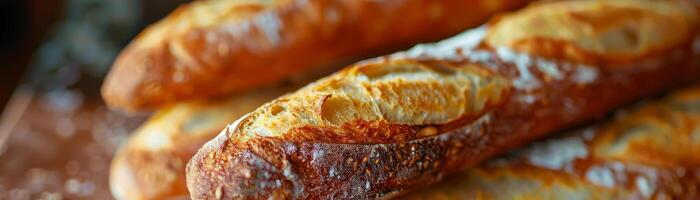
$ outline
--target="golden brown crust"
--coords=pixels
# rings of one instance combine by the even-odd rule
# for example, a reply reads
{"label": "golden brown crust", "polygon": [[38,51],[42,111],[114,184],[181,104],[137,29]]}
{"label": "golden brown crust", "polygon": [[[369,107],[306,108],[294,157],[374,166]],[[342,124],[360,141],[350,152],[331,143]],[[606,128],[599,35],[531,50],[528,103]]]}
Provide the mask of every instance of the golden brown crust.
{"label": "golden brown crust", "polygon": [[185,181],[185,164],[205,142],[216,136],[221,127],[270,100],[296,88],[295,86],[280,87],[266,88],[244,94],[224,98],[205,101],[194,101],[176,104],[162,109],[156,113],[135,132],[116,154],[111,167],[110,184],[113,195],[118,199],[130,200],[151,199],[189,199]]}
{"label": "golden brown crust", "polygon": [[693,29],[686,24],[696,24],[698,20],[692,6],[679,7],[662,1],[646,1],[628,0],[600,1],[582,6],[580,2],[575,0],[550,3],[546,6],[530,6],[524,11],[502,16],[492,24],[489,36],[485,39],[488,46],[510,46],[516,50],[547,57],[556,57],[584,63],[609,62],[628,62],[638,60],[651,54],[667,51],[687,41],[687,36],[692,34]]}
{"label": "golden brown crust", "polygon": [[[332,140],[344,138],[358,140],[350,143],[371,143],[394,142],[415,139],[412,135],[396,135],[410,133],[402,130],[420,129],[425,126],[447,124],[465,118],[473,121],[475,115],[482,113],[488,108],[501,103],[508,90],[508,84],[503,77],[495,76],[489,70],[466,64],[437,63],[403,60],[371,63],[353,66],[299,90],[295,93],[281,97],[248,115],[240,121],[240,125],[229,131],[250,134],[247,136],[283,137],[292,140],[304,140],[321,142],[342,143],[346,142]],[[384,133],[376,136],[370,133]],[[361,135],[351,135],[357,132]]]}
{"label": "golden brown crust", "polygon": [[[555,131],[599,117],[614,108],[634,100],[700,78],[698,55],[691,47],[698,27],[694,15],[681,18],[659,18],[690,31],[677,33],[681,41],[660,52],[628,52],[635,59],[622,62],[607,61],[602,57],[592,64],[565,57],[551,58],[512,50],[513,46],[499,46],[480,39],[497,33],[485,27],[468,32],[434,45],[422,45],[408,51],[358,64],[269,103],[231,125],[196,154],[187,167],[187,183],[193,199],[238,198],[378,198],[387,197],[441,180],[444,175],[477,163],[500,152]],[[683,10],[689,5],[678,2],[665,2],[666,13]],[[600,15],[623,21],[633,15],[606,15],[607,9],[587,15]],[[333,96],[341,98],[331,108],[331,117],[324,112],[324,105]],[[656,8],[629,6],[637,12],[654,15],[658,14]],[[552,10],[545,7],[558,3],[541,3],[542,9],[524,9],[521,14]],[[586,7],[600,2],[578,0],[575,7]],[[552,31],[568,31],[578,26],[563,26]],[[425,111],[420,115],[404,111],[410,109]],[[363,74],[363,68],[368,67],[377,73]],[[490,25],[507,22],[505,18]]]}
{"label": "golden brown crust", "polygon": [[185,186],[185,180],[182,174],[185,165],[189,157],[177,154],[173,151],[158,151],[142,150],[122,150],[118,156],[113,159],[110,175],[110,186],[113,196],[117,199],[132,199],[136,200],[159,199],[186,199],[189,195]]}
{"label": "golden brown crust", "polygon": [[700,139],[700,84],[689,88],[675,92],[658,102],[645,104],[633,109],[619,111],[617,116],[610,122],[595,125],[566,133],[564,137],[536,143],[515,151],[506,157],[494,159],[479,166],[456,174],[443,183],[407,194],[399,199],[593,199],[696,199],[700,197],[700,178],[697,169],[700,164]]}
{"label": "golden brown crust", "polygon": [[473,1],[453,0],[407,0],[385,1],[353,0],[332,1],[324,0],[275,0],[271,1],[255,0],[213,0],[195,2],[181,7],[163,20],[144,31],[127,47],[117,59],[103,86],[102,94],[109,105],[131,111],[157,108],[166,104],[188,99],[224,95],[273,82],[308,68],[324,65],[399,48],[421,41],[429,41],[443,38],[480,23],[492,13],[517,7],[524,4],[524,0]]}

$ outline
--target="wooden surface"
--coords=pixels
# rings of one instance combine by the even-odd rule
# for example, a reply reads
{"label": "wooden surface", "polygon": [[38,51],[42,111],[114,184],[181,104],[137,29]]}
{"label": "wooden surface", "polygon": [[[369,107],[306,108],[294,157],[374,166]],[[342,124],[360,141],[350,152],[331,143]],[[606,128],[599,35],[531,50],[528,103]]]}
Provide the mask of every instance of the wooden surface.
{"label": "wooden surface", "polygon": [[87,96],[79,92],[68,91],[49,95],[35,93],[28,88],[20,87],[10,101],[0,124],[0,136],[7,136],[0,160],[0,198],[17,200],[28,199],[54,198],[59,197],[65,199],[112,199],[108,185],[109,163],[116,148],[141,121],[143,117],[128,116],[110,111],[98,98]]}
{"label": "wooden surface", "polygon": [[[101,77],[91,77],[84,71],[77,70],[79,80],[65,88],[49,91],[37,89],[31,85],[39,82],[28,75],[35,68],[29,67],[38,59],[37,49],[54,36],[57,29],[61,27],[68,1],[20,0],[0,1],[0,19],[18,20],[10,25],[0,23],[1,30],[7,30],[4,26],[25,29],[11,34],[4,32],[0,33],[0,41],[15,41],[0,43],[0,112],[0,163],[0,199],[24,200],[33,199],[112,199],[108,184],[109,163],[115,150],[140,123],[146,115],[129,116],[109,110],[102,101],[98,91],[101,81]],[[142,27],[162,17],[184,0],[152,0],[141,3],[141,15],[137,26]],[[97,68],[105,66],[82,66],[81,70],[93,67]],[[4,16],[20,16],[8,19]],[[128,40],[124,40],[121,45],[127,44]],[[61,59],[70,61],[69,56]]]}

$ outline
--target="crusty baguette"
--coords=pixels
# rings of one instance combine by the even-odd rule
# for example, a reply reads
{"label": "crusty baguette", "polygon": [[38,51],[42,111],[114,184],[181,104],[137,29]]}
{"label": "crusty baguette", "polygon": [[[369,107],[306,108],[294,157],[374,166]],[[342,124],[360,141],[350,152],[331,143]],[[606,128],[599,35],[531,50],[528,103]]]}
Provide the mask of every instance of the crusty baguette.
{"label": "crusty baguette", "polygon": [[404,195],[400,199],[541,199],[700,199],[700,124],[700,83],[692,87],[673,93],[660,101],[643,105],[618,112],[613,121],[598,124],[567,133],[562,137],[532,144],[526,148],[515,150],[507,156],[489,161],[475,168],[453,175],[442,183]]}
{"label": "crusty baguette", "polygon": [[485,26],[433,45],[418,46],[409,51],[357,64],[266,104],[227,127],[222,133],[200,150],[187,165],[187,185],[193,199],[276,198],[312,199],[335,198],[385,198],[438,181],[450,173],[475,164],[489,157],[552,132],[602,116],[613,108],[648,95],[700,78],[699,48],[692,49],[698,26],[697,12],[685,3],[674,1],[622,1],[580,1],[539,3],[520,11],[500,17]]}
{"label": "crusty baguette", "polygon": [[166,18],[145,30],[119,55],[102,88],[102,95],[110,106],[129,111],[151,110],[169,103],[190,99],[225,95],[269,84],[313,67],[332,64],[344,59],[356,59],[360,57],[403,48],[421,41],[430,41],[446,37],[482,23],[492,13],[522,6],[526,0],[391,0],[385,1],[363,0],[211,0],[194,2],[179,8]]}
{"label": "crusty baguette", "polygon": [[268,101],[280,96],[286,92],[292,91],[294,87],[280,87],[278,88],[270,88],[219,99],[194,101],[176,104],[159,110],[135,132],[117,153],[111,165],[110,184],[113,195],[118,199],[131,200],[150,199],[189,198],[185,182],[185,164],[204,143],[214,138],[221,129],[221,127],[251,111]]}
{"label": "crusty baguette", "polygon": [[185,181],[185,165],[203,144],[216,136],[227,124],[253,110],[264,103],[291,91],[298,89],[313,80],[336,71],[338,66],[321,68],[275,86],[265,87],[231,96],[206,100],[195,100],[174,104],[161,109],[140,126],[119,149],[111,163],[110,174],[110,187],[115,198],[120,200],[173,199],[189,199]]}

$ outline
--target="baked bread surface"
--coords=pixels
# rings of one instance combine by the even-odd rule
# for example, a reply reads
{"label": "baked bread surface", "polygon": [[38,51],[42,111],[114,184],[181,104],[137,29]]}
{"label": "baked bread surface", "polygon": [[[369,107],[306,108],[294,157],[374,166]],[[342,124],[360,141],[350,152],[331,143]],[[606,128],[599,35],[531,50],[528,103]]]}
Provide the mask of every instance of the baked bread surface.
{"label": "baked bread surface", "polygon": [[256,92],[205,101],[201,100],[175,104],[162,109],[149,118],[142,126],[133,133],[125,144],[121,146],[111,164],[110,173],[110,186],[115,199],[131,200],[162,199],[189,199],[185,181],[185,165],[198,149],[207,141],[214,137],[219,132],[221,127],[253,110],[264,103],[292,89],[292,87],[280,87],[272,89],[263,89]]}
{"label": "baked bread surface", "polygon": [[700,180],[697,169],[700,163],[697,156],[700,152],[700,110],[700,84],[677,91],[658,101],[648,102],[620,111],[608,122],[603,122],[561,134],[565,136],[534,143],[525,148],[515,150],[503,157],[493,159],[473,169],[469,169],[451,176],[443,182],[422,190],[418,190],[407,194],[398,199],[695,199],[700,198]]}
{"label": "baked bread surface", "polygon": [[[609,111],[631,101],[698,79],[700,72],[697,49],[692,47],[698,25],[697,14],[681,1],[658,1],[659,6],[639,6],[640,1],[577,1],[539,3],[521,11],[498,18],[485,26],[464,33],[436,44],[420,45],[408,51],[361,62],[288,95],[276,99],[233,123],[195,155],[187,167],[187,183],[193,199],[280,198],[385,198],[439,181],[445,176],[509,149],[550,133],[603,116]],[[514,29],[498,28],[516,19],[542,20],[537,15],[547,15],[548,19],[575,15],[585,18],[602,18],[615,24],[605,30],[627,29],[634,34],[623,34],[625,40],[635,40],[639,48],[622,47],[628,45],[590,31],[578,32],[574,30],[589,25],[588,21],[572,20],[574,24],[558,25],[543,37],[527,26]],[[528,48],[509,42],[508,34],[522,42],[546,37],[577,49],[573,54],[552,55],[549,51],[535,49],[536,43],[527,44]],[[646,32],[663,28],[674,38],[651,40],[635,36],[654,34]],[[629,29],[621,26],[632,23],[645,24],[648,28]],[[576,32],[580,37],[559,39],[568,32]],[[581,46],[588,40],[605,48]],[[577,55],[584,55],[593,59],[580,60]],[[516,34],[510,32],[534,32]],[[541,23],[556,23],[545,20]]]}
{"label": "baked bread surface", "polygon": [[527,11],[501,16],[502,22],[498,22],[490,29],[490,33],[485,40],[490,44],[496,46],[509,46],[516,50],[548,57],[563,58],[574,61],[587,63],[606,62],[627,62],[637,60],[652,54],[669,50],[682,43],[687,42],[687,35],[693,34],[694,28],[685,25],[696,23],[695,11],[692,6],[681,7],[662,1],[638,1],[634,2],[613,0],[609,2],[591,3],[583,5],[575,0],[548,6],[530,6]]}
{"label": "baked bread surface", "polygon": [[110,169],[110,189],[116,199],[134,200],[143,199],[189,199],[189,194],[186,187],[185,176],[185,165],[203,144],[215,137],[220,132],[222,127],[254,110],[261,105],[273,99],[295,90],[307,83],[336,71],[341,66],[329,66],[310,71],[298,76],[290,77],[288,81],[274,86],[264,87],[226,97],[203,100],[194,100],[173,104],[160,109],[130,135],[127,141],[121,145],[112,162]]}
{"label": "baked bread surface", "polygon": [[171,103],[187,100],[228,95],[264,85],[269,85],[293,75],[305,72],[309,69],[341,63],[380,53],[385,53],[421,42],[432,41],[450,36],[470,27],[477,26],[493,13],[518,7],[524,4],[524,0],[469,1],[457,0],[393,0],[389,1],[353,0],[208,0],[189,3],[180,7],[164,19],[146,29],[119,55],[106,79],[101,93],[110,106],[128,111],[153,110]]}

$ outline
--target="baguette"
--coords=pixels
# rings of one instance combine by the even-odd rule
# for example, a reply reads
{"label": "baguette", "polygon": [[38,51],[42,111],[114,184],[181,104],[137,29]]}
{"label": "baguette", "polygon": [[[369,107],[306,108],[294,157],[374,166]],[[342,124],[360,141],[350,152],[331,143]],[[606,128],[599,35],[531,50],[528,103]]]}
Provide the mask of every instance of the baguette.
{"label": "baguette", "polygon": [[187,165],[187,183],[192,199],[254,199],[269,198],[320,199],[333,198],[348,199],[387,198],[437,182],[450,173],[472,166],[499,153],[550,133],[603,116],[610,110],[632,101],[700,78],[700,64],[697,47],[693,49],[698,24],[697,13],[688,4],[678,1],[628,1],[582,1],[537,3],[523,10],[496,18],[485,26],[433,45],[420,45],[409,51],[359,63],[266,104],[230,125],[196,154]]}
{"label": "baguette", "polygon": [[264,103],[291,91],[298,89],[304,84],[337,70],[338,65],[325,68],[318,68],[281,84],[226,97],[206,100],[195,100],[174,104],[161,109],[152,116],[131,135],[126,143],[122,145],[112,161],[110,171],[110,185],[113,196],[117,199],[129,200],[164,199],[189,199],[185,181],[185,165],[203,144],[216,136],[220,131],[221,127],[255,109]]}
{"label": "baguette", "polygon": [[194,101],[177,104],[161,109],[132,134],[127,143],[121,146],[111,164],[110,173],[110,186],[115,199],[131,200],[189,198],[186,186],[185,179],[185,164],[200,147],[219,133],[221,127],[251,111],[268,101],[294,89],[290,86],[267,89],[219,99]]}
{"label": "baguette", "polygon": [[675,92],[659,101],[620,111],[611,122],[597,124],[566,133],[562,137],[532,144],[526,148],[514,151],[507,156],[491,160],[476,168],[463,171],[434,186],[407,194],[398,199],[566,199],[700,199],[700,156],[700,83],[695,86]]}
{"label": "baguette", "polygon": [[211,0],[194,2],[180,7],[167,17],[146,29],[118,56],[102,88],[102,95],[109,106],[128,111],[141,111],[159,108],[166,104],[191,99],[226,95],[273,83],[310,68],[330,65],[343,60],[349,60],[407,47],[416,43],[440,39],[480,24],[492,13],[521,6],[526,0],[392,0],[384,1],[362,0]]}

